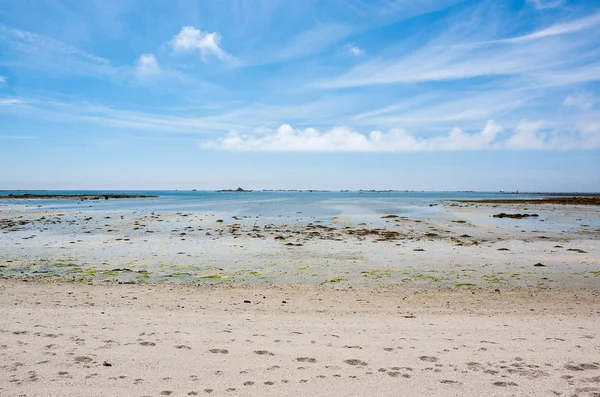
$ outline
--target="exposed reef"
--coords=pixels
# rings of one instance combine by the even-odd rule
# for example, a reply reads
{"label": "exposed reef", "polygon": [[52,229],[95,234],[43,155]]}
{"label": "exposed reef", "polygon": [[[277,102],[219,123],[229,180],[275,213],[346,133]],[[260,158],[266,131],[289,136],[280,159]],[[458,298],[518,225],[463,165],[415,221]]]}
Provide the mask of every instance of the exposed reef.
{"label": "exposed reef", "polygon": [[538,199],[496,199],[474,200],[455,200],[455,202],[466,203],[497,204],[550,204],[573,205],[585,205],[600,206],[600,195],[594,194],[588,195],[566,196],[560,196],[546,197]]}
{"label": "exposed reef", "polygon": [[124,194],[85,194],[81,195],[71,194],[10,194],[5,196],[0,194],[0,199],[74,199],[83,200],[120,199],[143,198],[154,198],[159,197],[154,195],[146,195]]}

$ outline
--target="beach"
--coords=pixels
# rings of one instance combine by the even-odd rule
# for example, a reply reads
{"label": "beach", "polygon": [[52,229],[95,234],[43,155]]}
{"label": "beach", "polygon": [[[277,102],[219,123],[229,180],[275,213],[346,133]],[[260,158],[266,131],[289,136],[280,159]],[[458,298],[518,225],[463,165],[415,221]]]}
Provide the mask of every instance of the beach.
{"label": "beach", "polygon": [[350,210],[319,216],[291,213],[280,216],[217,211],[167,211],[154,208],[54,208],[35,202],[25,205],[9,201],[0,207],[0,395],[18,396],[111,395],[119,396],[202,395],[439,395],[596,396],[600,391],[600,261],[599,206],[546,203],[467,203],[455,201],[421,200],[418,209],[391,211],[387,202],[375,214]]}
{"label": "beach", "polygon": [[0,286],[1,317],[0,322],[0,394],[36,396],[287,395],[372,395],[543,396],[560,395],[595,396],[600,390],[600,344],[598,340],[600,296],[597,291],[525,291],[506,293],[489,291],[419,292],[362,290],[358,291],[300,287],[272,288],[235,288],[174,286],[47,284],[2,280]]}

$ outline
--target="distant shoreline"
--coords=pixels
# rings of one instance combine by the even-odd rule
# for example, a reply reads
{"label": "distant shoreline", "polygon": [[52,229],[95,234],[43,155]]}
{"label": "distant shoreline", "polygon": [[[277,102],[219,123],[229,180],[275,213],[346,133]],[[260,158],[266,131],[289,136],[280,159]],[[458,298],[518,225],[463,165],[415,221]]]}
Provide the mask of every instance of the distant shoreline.
{"label": "distant shoreline", "polygon": [[101,196],[105,195],[114,196],[118,195],[129,196],[136,196],[155,197],[157,196],[120,193],[103,193],[107,192],[199,192],[281,192],[338,193],[442,193],[483,193],[513,195],[532,195],[553,197],[560,196],[596,196],[600,197],[600,192],[545,192],[523,191],[487,191],[465,190],[415,190],[393,189],[358,189],[354,190],[350,189],[239,189],[220,189],[216,190],[206,189],[105,189],[101,190],[67,189],[0,189],[0,194],[5,193],[16,193],[33,195],[38,193],[21,193],[24,192],[65,192],[64,194],[39,194],[42,196],[74,196],[66,192],[85,191],[90,193],[80,194],[80,196],[92,196],[96,195]]}
{"label": "distant shoreline", "polygon": [[92,195],[88,194],[79,194],[81,195],[73,194],[71,195],[67,194],[22,194],[18,195],[10,194],[11,195],[1,196],[0,194],[0,199],[67,199],[90,200],[96,200],[121,199],[144,198],[154,198],[159,197],[154,195],[141,195],[119,194],[96,194]]}

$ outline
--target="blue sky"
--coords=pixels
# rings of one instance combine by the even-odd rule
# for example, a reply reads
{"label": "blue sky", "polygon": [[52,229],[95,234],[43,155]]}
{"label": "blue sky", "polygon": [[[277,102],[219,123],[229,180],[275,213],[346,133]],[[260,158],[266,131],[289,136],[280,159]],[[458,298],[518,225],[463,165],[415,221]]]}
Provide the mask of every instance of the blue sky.
{"label": "blue sky", "polygon": [[517,0],[478,1],[460,0],[230,1],[172,0],[0,0],[0,189],[215,189],[241,186],[249,188],[573,191],[600,191],[600,5],[595,1],[557,0]]}

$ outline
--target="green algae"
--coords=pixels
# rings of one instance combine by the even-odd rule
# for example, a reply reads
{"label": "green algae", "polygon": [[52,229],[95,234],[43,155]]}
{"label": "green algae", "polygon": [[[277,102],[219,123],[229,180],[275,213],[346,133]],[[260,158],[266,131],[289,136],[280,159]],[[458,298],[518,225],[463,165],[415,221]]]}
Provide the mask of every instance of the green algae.
{"label": "green algae", "polygon": [[468,283],[454,283],[455,287],[459,288],[463,288],[464,287],[468,289],[475,288],[478,286],[476,284]]}
{"label": "green algae", "polygon": [[334,278],[326,281],[323,283],[335,283],[343,281],[344,279],[340,277],[336,277]]}
{"label": "green algae", "polygon": [[200,276],[200,278],[205,279],[221,279],[222,277],[221,275],[215,274],[212,274],[208,275]]}
{"label": "green algae", "polygon": [[72,263],[57,263],[51,266],[59,268],[68,268],[79,267],[79,265]]}
{"label": "green algae", "polygon": [[496,273],[492,273],[492,274],[482,276],[481,279],[491,284],[501,284],[506,283],[506,279],[499,277],[498,278]]}

